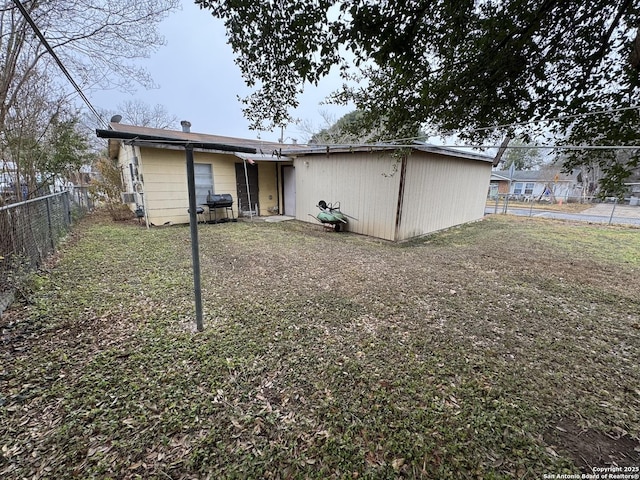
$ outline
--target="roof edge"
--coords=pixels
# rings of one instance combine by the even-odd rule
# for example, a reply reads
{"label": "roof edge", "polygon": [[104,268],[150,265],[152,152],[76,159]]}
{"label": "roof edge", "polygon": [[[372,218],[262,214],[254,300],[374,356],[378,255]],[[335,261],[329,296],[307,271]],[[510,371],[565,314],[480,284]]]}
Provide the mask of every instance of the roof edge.
{"label": "roof edge", "polygon": [[375,144],[351,145],[346,144],[342,145],[323,145],[294,148],[282,148],[282,153],[291,156],[317,155],[335,153],[363,153],[381,151],[391,151],[406,148],[410,148],[411,150],[437,154],[452,157],[462,158],[471,160],[482,161],[489,163],[493,163],[493,158],[485,155],[473,153],[467,153],[454,149],[427,144],[411,145]]}
{"label": "roof edge", "polygon": [[231,152],[238,152],[254,154],[258,151],[255,148],[231,145],[220,143],[193,141],[195,140],[176,139],[175,137],[155,135],[150,135],[124,132],[120,132],[113,130],[108,130],[96,129],[96,135],[100,138],[127,140],[179,146],[187,148],[197,148],[205,150],[213,150]]}

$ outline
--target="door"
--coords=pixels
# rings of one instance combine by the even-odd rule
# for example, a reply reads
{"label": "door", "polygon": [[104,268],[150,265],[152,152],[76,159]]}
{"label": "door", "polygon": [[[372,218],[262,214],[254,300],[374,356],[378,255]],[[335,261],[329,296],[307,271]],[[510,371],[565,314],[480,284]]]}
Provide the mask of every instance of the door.
{"label": "door", "polygon": [[[258,169],[256,164],[251,164],[247,162],[235,164],[237,189],[238,209],[239,215],[259,215],[258,190]],[[246,167],[247,177],[245,177],[245,163]],[[247,182],[249,189],[247,191]]]}
{"label": "door", "polygon": [[292,166],[282,166],[283,188],[283,197],[284,215],[296,217],[296,197],[295,174],[295,168]]}

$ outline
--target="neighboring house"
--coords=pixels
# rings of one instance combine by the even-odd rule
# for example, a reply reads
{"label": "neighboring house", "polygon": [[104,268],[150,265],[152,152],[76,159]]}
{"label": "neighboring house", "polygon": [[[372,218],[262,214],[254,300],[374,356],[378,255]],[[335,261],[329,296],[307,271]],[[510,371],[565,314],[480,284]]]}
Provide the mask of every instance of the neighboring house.
{"label": "neighboring house", "polygon": [[[232,194],[234,214],[252,213],[263,216],[277,214],[290,215],[301,221],[317,223],[313,218],[318,212],[317,204],[321,200],[332,203],[339,202],[343,212],[351,217],[346,230],[394,241],[400,241],[482,218],[491,169],[492,158],[419,143],[403,149],[386,144],[362,146],[324,146],[284,145],[277,143],[140,127],[112,123],[110,129],[133,137],[126,140],[109,139],[109,154],[121,164],[125,187],[130,194],[123,196],[133,210],[144,209],[150,223],[157,225],[168,223],[185,223],[189,222],[185,150],[167,142],[153,143],[135,140],[135,135],[155,135],[178,141],[208,142],[240,147],[254,147],[258,154],[194,150],[197,204],[204,204],[208,194]],[[245,167],[249,181],[249,192],[246,187]]]}
{"label": "neighboring house", "polygon": [[13,179],[12,175],[6,172],[0,171],[0,194],[2,197],[11,195],[13,192]]}
{"label": "neighboring house", "polygon": [[579,201],[586,193],[580,180],[579,171],[571,174],[562,173],[556,169],[532,170],[514,171],[511,180],[509,170],[493,171],[491,175],[489,195],[493,199],[498,195],[510,195],[511,198],[520,200]]}
{"label": "neighboring house", "polygon": [[30,194],[33,197],[45,195],[51,193],[57,193],[65,191],[72,191],[74,187],[73,183],[69,179],[64,179],[57,175],[44,174],[36,172],[32,181],[36,185],[34,190],[30,192],[28,185],[28,179],[22,174],[18,175],[18,169],[16,164],[11,161],[0,160],[0,195],[6,200],[15,201],[17,197],[18,181],[18,176],[20,176],[21,196],[24,201]]}
{"label": "neighboring house", "polygon": [[[5,160],[0,160],[0,195],[4,201],[15,201],[17,194],[17,179],[18,175],[17,171],[17,167],[14,162]],[[27,190],[26,189],[26,185],[23,185],[23,196],[26,197]]]}

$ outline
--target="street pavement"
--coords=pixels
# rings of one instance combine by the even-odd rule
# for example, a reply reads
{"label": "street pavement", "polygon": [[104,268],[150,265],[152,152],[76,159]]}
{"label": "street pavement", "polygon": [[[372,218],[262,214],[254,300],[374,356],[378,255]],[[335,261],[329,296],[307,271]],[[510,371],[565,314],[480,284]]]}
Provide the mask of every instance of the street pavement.
{"label": "street pavement", "polygon": [[[522,208],[508,208],[507,213],[512,215],[573,221],[578,221],[590,223],[606,224],[629,225],[640,226],[640,206],[617,205],[611,204],[598,204],[580,213],[568,213],[556,211]],[[485,215],[495,214],[495,207],[485,207]],[[497,214],[503,213],[503,205],[498,205]]]}

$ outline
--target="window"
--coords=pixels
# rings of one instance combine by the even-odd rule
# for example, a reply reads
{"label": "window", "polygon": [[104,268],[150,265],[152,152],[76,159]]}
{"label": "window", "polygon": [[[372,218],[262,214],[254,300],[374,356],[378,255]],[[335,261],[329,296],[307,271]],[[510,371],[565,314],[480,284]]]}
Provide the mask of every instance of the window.
{"label": "window", "polygon": [[518,182],[514,184],[514,188],[513,193],[515,195],[520,195],[522,194],[523,184],[524,183]]}
{"label": "window", "polygon": [[196,200],[196,205],[205,204],[209,193],[214,194],[212,167],[212,164],[206,164],[194,163],[195,180]]}
{"label": "window", "polygon": [[525,186],[524,194],[527,195],[533,195],[534,183],[526,183]]}

